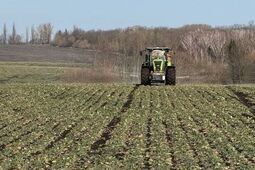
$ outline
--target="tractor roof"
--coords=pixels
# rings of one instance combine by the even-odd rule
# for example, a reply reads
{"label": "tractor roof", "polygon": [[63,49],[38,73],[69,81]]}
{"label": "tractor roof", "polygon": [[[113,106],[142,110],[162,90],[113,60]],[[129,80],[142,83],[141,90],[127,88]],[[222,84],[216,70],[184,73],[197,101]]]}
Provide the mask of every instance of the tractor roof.
{"label": "tractor roof", "polygon": [[146,50],[150,51],[150,52],[154,50],[162,50],[167,51],[171,51],[173,50],[167,47],[147,47]]}

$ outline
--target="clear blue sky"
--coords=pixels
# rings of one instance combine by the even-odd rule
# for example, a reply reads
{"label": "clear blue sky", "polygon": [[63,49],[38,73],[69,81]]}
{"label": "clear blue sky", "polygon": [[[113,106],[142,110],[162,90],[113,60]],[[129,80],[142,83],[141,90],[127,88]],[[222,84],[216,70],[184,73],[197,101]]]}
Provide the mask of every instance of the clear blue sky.
{"label": "clear blue sky", "polygon": [[24,35],[26,26],[30,27],[34,24],[36,26],[41,23],[50,22],[54,25],[54,31],[66,28],[70,29],[75,25],[87,30],[92,29],[103,29],[124,28],[130,26],[138,25],[152,27],[162,26],[173,27],[177,27],[189,24],[209,24],[213,26],[219,26],[237,24],[246,24],[251,20],[255,20],[255,0],[0,0],[0,30],[2,33],[2,27],[3,23],[7,23],[8,27],[11,27],[12,23],[15,22],[18,31]]}

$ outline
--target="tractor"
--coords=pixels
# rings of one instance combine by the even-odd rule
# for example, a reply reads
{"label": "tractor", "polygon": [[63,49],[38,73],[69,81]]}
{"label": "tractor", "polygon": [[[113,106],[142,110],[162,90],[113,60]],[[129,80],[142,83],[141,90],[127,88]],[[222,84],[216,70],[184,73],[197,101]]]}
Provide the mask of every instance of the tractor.
{"label": "tractor", "polygon": [[144,50],[140,51],[140,55],[146,58],[142,65],[141,72],[141,84],[144,85],[151,85],[151,83],[165,83],[165,85],[175,85],[176,83],[176,71],[175,66],[173,62],[173,52],[170,48],[166,47],[149,47]]}

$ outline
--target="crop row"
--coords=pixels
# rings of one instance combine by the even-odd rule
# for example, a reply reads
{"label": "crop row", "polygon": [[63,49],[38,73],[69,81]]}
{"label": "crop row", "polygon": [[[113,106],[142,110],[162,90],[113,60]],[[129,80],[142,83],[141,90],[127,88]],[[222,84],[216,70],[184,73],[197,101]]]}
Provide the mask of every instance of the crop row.
{"label": "crop row", "polygon": [[233,169],[255,169],[255,142],[254,121],[255,91],[253,87],[217,86],[181,86],[173,87],[155,86],[107,85],[91,84],[89,85],[6,85],[0,88],[0,168],[30,169],[34,167],[46,169],[61,169],[65,168],[76,169],[84,168],[147,169],[212,169],[216,168]]}

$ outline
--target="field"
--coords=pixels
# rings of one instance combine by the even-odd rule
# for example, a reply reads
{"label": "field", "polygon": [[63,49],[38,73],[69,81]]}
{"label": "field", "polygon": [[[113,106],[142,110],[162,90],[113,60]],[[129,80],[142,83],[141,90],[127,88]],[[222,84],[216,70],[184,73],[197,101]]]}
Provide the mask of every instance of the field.
{"label": "field", "polygon": [[71,63],[59,63],[37,62],[1,62],[0,60],[0,84],[19,83],[58,83],[65,82],[73,77],[72,73],[75,73],[75,70],[79,69],[84,71],[86,67],[88,71],[89,66],[85,64]]}
{"label": "field", "polygon": [[178,86],[174,87],[158,86],[121,85],[93,84],[82,85],[58,84],[13,84],[0,85],[0,168],[6,169],[10,168],[19,169],[60,169],[67,168],[73,169],[90,168],[159,169],[223,169],[255,169],[255,86]]}
{"label": "field", "polygon": [[[71,48],[60,48],[47,45],[0,45],[0,84],[15,83],[54,83],[59,82],[70,83],[80,83],[95,82],[97,83],[120,82],[138,83],[137,67],[130,67],[131,59],[127,57],[124,58],[124,62],[121,54],[105,52],[94,50]],[[135,66],[138,64],[140,69],[140,64],[135,61]]]}
{"label": "field", "polygon": [[94,50],[88,50],[69,48],[62,48],[52,47],[48,45],[0,45],[0,84],[17,83],[50,83],[73,82],[80,82],[79,79],[72,80],[73,74],[77,73],[77,70],[82,70],[81,73],[88,71],[83,68],[90,69],[93,64],[102,57],[102,53]]}
{"label": "field", "polygon": [[0,61],[9,62],[40,62],[61,63],[92,63],[94,58],[101,56],[102,54],[94,50],[87,50],[72,48],[60,48],[54,47],[47,45],[1,45],[0,48]]}
{"label": "field", "polygon": [[[210,85],[179,85],[175,87],[161,86],[146,86],[127,84],[80,84],[76,82],[112,82],[116,80],[122,82],[137,82],[137,69],[131,70],[120,64],[117,56],[110,56],[94,50],[70,49],[45,46],[19,46],[0,46],[0,169],[103,169],[207,169],[255,169],[255,85],[230,86]],[[118,68],[105,68],[109,59],[116,57],[114,64],[124,69],[120,71],[121,81],[117,75]],[[129,63],[126,57],[124,63]]]}

